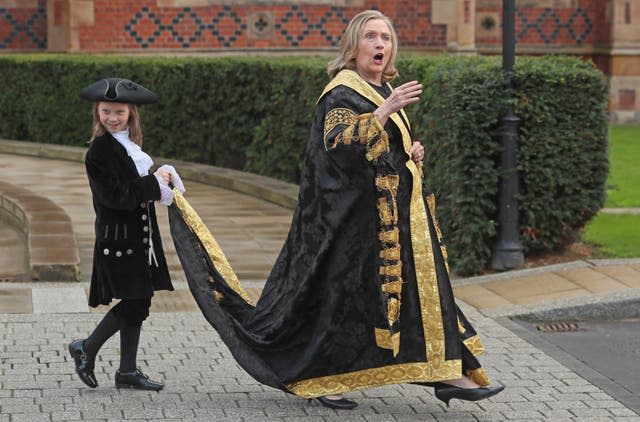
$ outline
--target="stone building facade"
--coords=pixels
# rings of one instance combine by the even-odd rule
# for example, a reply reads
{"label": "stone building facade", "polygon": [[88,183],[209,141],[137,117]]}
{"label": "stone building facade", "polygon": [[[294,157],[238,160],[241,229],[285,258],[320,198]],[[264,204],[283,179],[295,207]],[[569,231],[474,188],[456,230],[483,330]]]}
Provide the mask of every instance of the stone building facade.
{"label": "stone building facade", "polygon": [[[314,54],[335,52],[338,40],[348,20],[360,10],[378,8],[392,19],[397,29],[401,51],[434,54],[444,51],[468,54],[501,54],[502,0],[235,0],[0,0],[0,52],[20,51],[161,53],[244,54]],[[516,30],[518,54],[571,54],[591,59],[610,78],[610,107],[613,122],[640,122],[640,0],[517,0]]]}

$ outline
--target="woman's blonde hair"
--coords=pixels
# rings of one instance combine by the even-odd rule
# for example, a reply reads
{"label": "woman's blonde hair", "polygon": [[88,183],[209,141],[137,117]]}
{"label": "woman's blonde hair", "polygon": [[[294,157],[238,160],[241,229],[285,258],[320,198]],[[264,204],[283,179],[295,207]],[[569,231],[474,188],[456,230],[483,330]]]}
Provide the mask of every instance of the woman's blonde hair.
{"label": "woman's blonde hair", "polygon": [[[129,110],[128,127],[130,140],[142,148],[142,132],[141,130],[139,113],[135,104],[127,103]],[[93,129],[91,138],[89,142],[91,142],[96,138],[103,135],[106,131],[106,128],[101,124],[99,114],[99,102],[95,102],[93,108]]]}
{"label": "woman's blonde hair", "polygon": [[375,10],[368,10],[359,13],[350,21],[346,29],[339,42],[339,55],[327,65],[327,72],[330,78],[334,78],[340,70],[345,69],[356,70],[356,59],[359,41],[362,35],[365,24],[371,20],[376,19],[383,20],[387,25],[391,33],[392,43],[392,48],[389,60],[382,74],[382,82],[388,82],[395,78],[398,74],[395,64],[398,46],[396,32],[390,19],[379,11]]}

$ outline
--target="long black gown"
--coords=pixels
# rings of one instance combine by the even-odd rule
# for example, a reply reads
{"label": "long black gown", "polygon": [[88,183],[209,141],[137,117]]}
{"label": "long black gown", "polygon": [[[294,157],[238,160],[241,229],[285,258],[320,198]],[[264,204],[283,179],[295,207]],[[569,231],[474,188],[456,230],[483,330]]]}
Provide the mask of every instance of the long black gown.
{"label": "long black gown", "polygon": [[412,143],[408,120],[403,111],[393,114],[383,128],[371,112],[391,93],[391,86],[375,87],[362,80],[356,72],[344,69],[329,83],[319,99],[307,149],[299,196],[289,233],[257,303],[252,303],[209,230],[179,193],[169,212],[173,240],[193,294],[205,317],[222,338],[239,364],[259,382],[307,398],[340,393],[364,388],[399,383],[426,383],[468,376],[482,386],[490,383],[475,356],[484,350],[479,337],[455,303],[448,275],[446,252],[434,215],[435,201],[423,185],[421,171],[407,154]]}

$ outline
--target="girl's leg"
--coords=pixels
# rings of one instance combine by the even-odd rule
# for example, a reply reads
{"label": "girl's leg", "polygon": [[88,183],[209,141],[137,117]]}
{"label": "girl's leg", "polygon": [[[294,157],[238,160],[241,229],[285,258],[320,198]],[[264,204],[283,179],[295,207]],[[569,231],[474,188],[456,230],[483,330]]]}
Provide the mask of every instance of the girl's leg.
{"label": "girl's leg", "polygon": [[84,351],[91,359],[95,359],[98,352],[105,342],[117,332],[123,325],[123,320],[118,316],[116,311],[114,310],[119,304],[109,311],[95,329],[83,343],[83,347]]}
{"label": "girl's leg", "polygon": [[135,371],[137,367],[137,352],[141,330],[141,326],[126,326],[120,329],[120,340],[121,350],[119,371],[122,373]]}
{"label": "girl's leg", "polygon": [[120,329],[122,322],[114,312],[110,310],[86,340],[79,339],[72,341],[68,346],[69,352],[74,361],[76,372],[81,380],[88,386],[95,389],[98,385],[94,372],[96,355],[104,343]]}
{"label": "girl's leg", "polygon": [[137,353],[142,323],[148,316],[151,302],[150,297],[149,299],[132,300],[122,301],[122,306],[118,311],[126,320],[125,325],[120,329],[121,353],[120,366],[115,376],[115,383],[117,388],[129,388],[159,391],[164,387],[162,383],[151,380],[137,368]]}

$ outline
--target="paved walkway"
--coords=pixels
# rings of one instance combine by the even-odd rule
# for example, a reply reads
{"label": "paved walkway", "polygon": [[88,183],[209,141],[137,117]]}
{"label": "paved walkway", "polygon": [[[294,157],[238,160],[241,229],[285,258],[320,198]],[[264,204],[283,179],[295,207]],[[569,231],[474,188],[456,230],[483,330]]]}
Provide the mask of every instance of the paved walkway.
{"label": "paved walkway", "polygon": [[[156,296],[141,339],[140,362],[151,375],[165,379],[168,387],[161,393],[119,391],[113,387],[113,374],[118,364],[118,336],[107,342],[95,369],[101,386],[95,390],[84,388],[74,375],[65,347],[69,339],[86,336],[107,309],[90,310],[85,303],[93,240],[93,210],[82,163],[5,154],[0,154],[0,180],[24,187],[51,199],[69,214],[80,250],[80,282],[33,283],[16,281],[25,267],[23,240],[11,228],[0,225],[0,325],[0,422],[29,420],[329,420],[412,420],[489,421],[501,420],[580,421],[587,420],[640,421],[638,397],[605,380],[595,383],[596,376],[579,376],[572,366],[550,356],[545,350],[526,340],[527,335],[506,317],[522,314],[532,320],[555,320],[562,318],[637,316],[640,293],[640,260],[579,262],[564,265],[454,280],[454,288],[460,303],[484,339],[488,351],[481,359],[492,379],[507,386],[506,392],[480,403],[453,402],[449,410],[434,398],[430,389],[408,385],[379,388],[348,394],[361,404],[354,412],[335,412],[258,384],[237,366],[215,331],[204,321],[187,288],[170,237],[164,208],[159,206],[159,220],[169,264],[177,291]],[[292,210],[236,192],[187,180],[187,198],[216,237],[235,271],[256,297],[288,230]]]}

